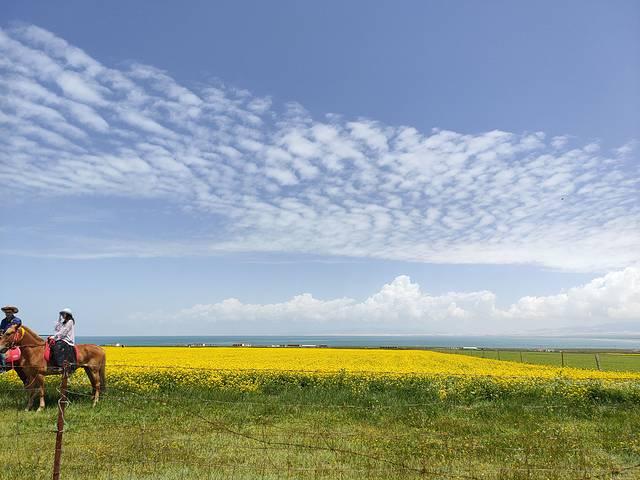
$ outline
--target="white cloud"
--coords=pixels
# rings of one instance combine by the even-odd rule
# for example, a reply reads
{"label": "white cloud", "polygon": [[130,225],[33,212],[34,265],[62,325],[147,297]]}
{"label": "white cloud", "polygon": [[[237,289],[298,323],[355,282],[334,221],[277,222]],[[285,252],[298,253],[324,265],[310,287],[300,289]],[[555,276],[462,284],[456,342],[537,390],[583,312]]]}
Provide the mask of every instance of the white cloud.
{"label": "white cloud", "polygon": [[[219,84],[193,88],[178,84],[170,75],[151,66],[135,64],[119,69],[105,66],[76,47],[38,27],[26,26],[0,32],[0,84],[7,95],[0,95],[0,181],[11,183],[15,198],[74,195],[135,200],[154,198],[201,214],[199,222],[211,221],[211,240],[183,239],[181,250],[152,239],[127,251],[127,242],[120,242],[120,255],[161,254],[168,251],[189,254],[226,251],[274,251],[445,263],[502,263],[533,264],[567,270],[604,271],[640,264],[640,175],[633,141],[609,153],[593,143],[578,144],[569,135],[546,139],[543,132],[519,133],[499,131],[471,134],[436,129],[425,133],[408,126],[394,127],[368,119],[346,120],[332,114],[321,120],[311,117],[300,104],[273,105],[271,99],[253,96],[250,92]],[[42,255],[99,257],[114,254],[102,243],[91,240],[69,251],[42,245]],[[19,251],[19,246],[8,244],[3,250]]]}
{"label": "white cloud", "polygon": [[583,286],[569,289],[566,293],[545,297],[524,297],[510,307],[506,315],[515,318],[549,321],[566,321],[565,319],[580,319],[587,324],[602,322],[606,319],[611,320],[638,320],[640,329],[640,268],[628,268],[622,271],[611,272],[604,276],[596,279]]}
{"label": "white cloud", "polygon": [[67,96],[82,102],[92,103],[101,103],[104,101],[99,93],[79,75],[72,72],[62,72],[56,79],[57,83]]}
{"label": "white cloud", "polygon": [[96,130],[103,132],[108,129],[108,123],[89,106],[84,104],[68,102],[67,107],[80,123],[84,124]]}
{"label": "white cloud", "polygon": [[576,333],[591,331],[592,327],[616,329],[619,320],[638,320],[636,331],[640,329],[640,268],[628,268],[621,271],[615,271],[557,295],[538,297],[525,296],[509,307],[501,309],[496,306],[496,295],[489,291],[469,292],[453,292],[442,295],[432,295],[424,291],[407,276],[399,276],[376,293],[362,301],[346,298],[320,300],[307,293],[296,296],[286,302],[269,304],[248,304],[232,297],[215,304],[201,304],[170,314],[135,314],[133,318],[145,324],[168,318],[177,319],[183,324],[181,328],[210,333],[249,332],[253,334],[304,333],[376,333],[507,334],[568,329]]}

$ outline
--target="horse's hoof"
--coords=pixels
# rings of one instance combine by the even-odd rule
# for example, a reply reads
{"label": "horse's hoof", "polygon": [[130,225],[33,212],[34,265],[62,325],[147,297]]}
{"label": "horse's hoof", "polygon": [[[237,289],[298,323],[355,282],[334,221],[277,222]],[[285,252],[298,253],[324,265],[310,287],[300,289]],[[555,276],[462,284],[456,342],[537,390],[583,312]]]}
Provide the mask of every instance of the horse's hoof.
{"label": "horse's hoof", "polygon": [[44,410],[44,407],[39,407],[36,411],[36,413],[40,412]]}

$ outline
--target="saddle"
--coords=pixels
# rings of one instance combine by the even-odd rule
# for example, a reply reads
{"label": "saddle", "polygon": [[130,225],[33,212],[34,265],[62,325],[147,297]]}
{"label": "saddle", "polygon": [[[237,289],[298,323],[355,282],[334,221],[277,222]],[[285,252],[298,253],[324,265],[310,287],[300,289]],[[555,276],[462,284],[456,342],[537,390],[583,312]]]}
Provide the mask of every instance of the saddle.
{"label": "saddle", "polygon": [[[43,354],[45,361],[49,367],[56,367],[53,364],[53,360],[51,351],[53,346],[56,342],[52,339],[48,339],[45,343],[45,346]],[[72,363],[77,363],[79,356],[78,348],[74,344],[74,352],[75,358]]]}

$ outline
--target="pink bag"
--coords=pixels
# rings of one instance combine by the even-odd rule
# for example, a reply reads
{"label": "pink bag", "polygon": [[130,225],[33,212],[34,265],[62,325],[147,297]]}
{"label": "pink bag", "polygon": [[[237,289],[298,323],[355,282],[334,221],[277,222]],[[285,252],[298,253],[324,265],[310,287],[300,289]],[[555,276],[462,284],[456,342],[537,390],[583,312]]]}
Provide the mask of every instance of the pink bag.
{"label": "pink bag", "polygon": [[20,360],[21,356],[21,352],[20,348],[16,346],[8,350],[5,355],[5,362],[10,363],[14,363]]}

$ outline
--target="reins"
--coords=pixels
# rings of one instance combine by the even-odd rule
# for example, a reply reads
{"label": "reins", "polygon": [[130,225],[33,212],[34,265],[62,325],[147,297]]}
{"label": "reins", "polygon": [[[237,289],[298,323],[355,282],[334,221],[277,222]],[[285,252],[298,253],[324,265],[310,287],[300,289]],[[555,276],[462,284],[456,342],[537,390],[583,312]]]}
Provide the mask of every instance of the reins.
{"label": "reins", "polygon": [[20,328],[16,328],[15,332],[13,334],[11,342],[9,349],[11,349],[15,348],[17,343],[21,341],[24,338],[25,334],[25,329],[22,327],[18,327]]}
{"label": "reins", "polygon": [[[25,348],[29,348],[42,347],[46,345],[46,341],[42,341],[42,343],[27,344],[25,345],[19,343],[24,339],[25,335],[28,331],[22,326],[17,328],[15,332],[12,336],[12,340],[9,349],[19,348],[20,349]],[[12,359],[10,362],[12,371],[15,368],[15,361]]]}
{"label": "reins", "polygon": [[27,345],[22,344],[18,344],[25,336],[27,332],[24,327],[19,327],[14,334],[11,344],[11,348],[15,348],[13,347],[18,346],[21,348],[29,348],[41,346],[45,346],[47,341],[42,340],[42,343],[26,344]]}

